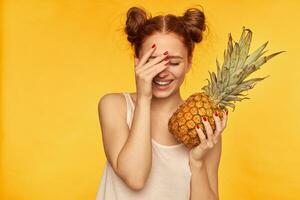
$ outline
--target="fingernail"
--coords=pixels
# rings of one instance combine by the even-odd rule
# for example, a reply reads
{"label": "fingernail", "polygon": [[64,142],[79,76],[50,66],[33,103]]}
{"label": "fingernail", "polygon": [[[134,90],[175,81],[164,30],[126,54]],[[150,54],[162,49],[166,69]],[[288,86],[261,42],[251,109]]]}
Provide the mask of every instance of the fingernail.
{"label": "fingernail", "polygon": [[218,117],[218,113],[216,112],[214,112],[215,116]]}
{"label": "fingernail", "polygon": [[168,65],[169,64],[169,60],[168,62],[164,65]]}
{"label": "fingernail", "polygon": [[199,125],[197,123],[196,128],[199,129]]}
{"label": "fingernail", "polygon": [[226,115],[228,115],[228,110],[226,110]]}
{"label": "fingernail", "polygon": [[153,44],[152,47],[153,48],[157,45]]}
{"label": "fingernail", "polygon": [[204,115],[203,120],[206,121],[207,121],[206,117]]}
{"label": "fingernail", "polygon": [[168,54],[164,59],[165,61],[169,59],[169,58]]}
{"label": "fingernail", "polygon": [[166,51],[162,54],[167,55],[168,53],[168,51]]}

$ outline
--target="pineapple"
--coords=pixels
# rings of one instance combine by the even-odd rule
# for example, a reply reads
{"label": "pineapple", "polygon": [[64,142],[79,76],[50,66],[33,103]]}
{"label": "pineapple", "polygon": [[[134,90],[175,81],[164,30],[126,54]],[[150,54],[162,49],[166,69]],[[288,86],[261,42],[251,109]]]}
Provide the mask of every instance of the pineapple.
{"label": "pineapple", "polygon": [[252,35],[252,31],[244,27],[238,43],[234,41],[234,46],[230,32],[228,41],[227,48],[224,52],[224,60],[221,69],[217,58],[216,60],[217,70],[217,74],[209,72],[210,80],[207,78],[208,84],[201,88],[202,92],[195,93],[188,97],[183,104],[180,105],[170,118],[168,122],[168,128],[170,132],[176,139],[178,141],[184,144],[189,149],[201,143],[195,128],[198,123],[206,136],[207,137],[206,131],[200,117],[206,116],[214,132],[216,127],[213,114],[216,110],[222,120],[223,116],[223,113],[221,109],[228,111],[227,107],[231,107],[234,112],[235,106],[234,102],[251,98],[246,97],[242,92],[252,89],[257,82],[269,77],[255,78],[244,81],[249,75],[260,68],[260,66],[273,57],[285,51],[276,52],[270,55],[261,57],[266,51],[263,51],[269,41],[266,42],[252,53],[248,56]]}

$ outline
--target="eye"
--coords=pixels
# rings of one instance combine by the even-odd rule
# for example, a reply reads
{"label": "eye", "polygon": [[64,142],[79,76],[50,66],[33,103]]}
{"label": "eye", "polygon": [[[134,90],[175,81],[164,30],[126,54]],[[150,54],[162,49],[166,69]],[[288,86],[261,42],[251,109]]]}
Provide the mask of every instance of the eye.
{"label": "eye", "polygon": [[170,62],[171,65],[178,65],[180,63],[174,63]]}

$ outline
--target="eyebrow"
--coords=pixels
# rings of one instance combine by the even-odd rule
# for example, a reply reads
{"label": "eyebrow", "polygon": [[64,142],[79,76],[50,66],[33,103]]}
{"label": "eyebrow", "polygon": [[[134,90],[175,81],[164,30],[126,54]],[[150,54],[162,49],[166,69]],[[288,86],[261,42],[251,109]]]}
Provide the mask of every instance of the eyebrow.
{"label": "eyebrow", "polygon": [[[167,57],[171,58],[175,58],[184,59],[180,56],[170,55]],[[150,58],[156,58],[158,56],[150,56]]]}

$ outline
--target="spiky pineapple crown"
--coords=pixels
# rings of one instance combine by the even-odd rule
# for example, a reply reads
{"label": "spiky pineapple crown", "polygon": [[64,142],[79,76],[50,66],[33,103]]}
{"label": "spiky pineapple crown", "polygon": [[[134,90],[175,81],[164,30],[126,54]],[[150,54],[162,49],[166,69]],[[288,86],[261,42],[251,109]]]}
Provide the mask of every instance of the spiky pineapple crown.
{"label": "spiky pineapple crown", "polygon": [[241,93],[248,90],[253,88],[257,82],[269,77],[269,75],[261,78],[255,78],[244,81],[250,74],[257,70],[266,62],[273,57],[285,51],[277,52],[267,56],[261,57],[267,50],[263,51],[267,45],[268,41],[266,42],[252,53],[248,55],[250,47],[252,36],[252,32],[250,29],[246,29],[243,25],[243,30],[238,43],[234,41],[234,45],[233,46],[232,37],[229,32],[229,37],[227,47],[224,51],[224,60],[221,69],[218,61],[216,58],[217,71],[217,75],[213,72],[208,71],[210,76],[210,81],[208,78],[208,84],[201,89],[207,94],[214,103],[220,107],[224,109],[227,105],[235,110],[235,102],[251,98],[245,97],[238,97],[247,95]]}

